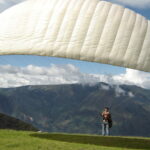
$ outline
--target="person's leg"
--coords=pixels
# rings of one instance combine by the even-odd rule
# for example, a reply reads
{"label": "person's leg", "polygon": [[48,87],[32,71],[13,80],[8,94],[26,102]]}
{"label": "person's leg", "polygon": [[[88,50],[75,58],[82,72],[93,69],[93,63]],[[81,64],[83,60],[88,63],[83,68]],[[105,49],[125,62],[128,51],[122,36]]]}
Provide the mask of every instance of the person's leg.
{"label": "person's leg", "polygon": [[102,134],[104,137],[105,133],[105,126],[103,122],[102,124]]}
{"label": "person's leg", "polygon": [[106,127],[106,135],[109,135],[109,124],[107,122]]}

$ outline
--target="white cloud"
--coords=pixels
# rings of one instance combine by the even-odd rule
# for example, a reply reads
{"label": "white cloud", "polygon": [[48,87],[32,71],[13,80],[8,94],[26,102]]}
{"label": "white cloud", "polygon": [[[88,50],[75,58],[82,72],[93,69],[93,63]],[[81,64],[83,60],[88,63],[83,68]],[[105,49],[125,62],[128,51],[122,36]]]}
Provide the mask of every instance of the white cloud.
{"label": "white cloud", "polygon": [[134,94],[132,92],[128,92],[128,96],[132,98],[134,97]]}
{"label": "white cloud", "polygon": [[113,76],[113,82],[121,84],[137,85],[138,86],[144,88],[150,89],[150,73],[148,73],[144,72],[131,69],[126,69],[126,73],[125,74],[121,74],[119,75]]}
{"label": "white cloud", "polygon": [[[44,67],[29,65],[25,67],[19,67],[8,65],[0,66],[0,87],[5,87],[3,88],[11,87],[15,87],[27,85],[39,85],[60,84],[76,84],[74,83],[88,84],[92,85],[96,83],[101,82],[107,83],[111,85],[119,85],[125,84],[132,85],[136,85],[140,87],[150,89],[150,73],[145,73],[143,72],[130,69],[126,69],[126,72],[123,74],[111,76],[110,75],[96,74],[90,74],[82,73],[78,68],[71,64],[63,65],[56,65],[52,64],[52,65],[48,67]],[[116,87],[116,92],[119,96],[119,94],[124,94],[122,90],[117,86]],[[102,85],[101,89],[109,90],[110,87],[107,85]],[[132,93],[128,93],[129,96],[132,96]]]}
{"label": "white cloud", "polygon": [[125,95],[125,91],[118,85],[114,87],[116,88],[115,89],[116,97],[120,97],[121,95]]}
{"label": "white cloud", "polygon": [[116,4],[121,4],[125,6],[130,6],[131,7],[145,9],[146,8],[150,8],[150,0],[108,0],[111,2],[118,3]]}
{"label": "white cloud", "polygon": [[110,89],[109,85],[101,84],[101,88],[104,90],[109,90]]}
{"label": "white cloud", "polygon": [[113,85],[113,87],[115,90],[116,97],[125,96],[129,96],[127,97],[133,98],[134,96],[134,94],[130,91],[128,91],[128,92],[123,89],[120,85]]}
{"label": "white cloud", "polygon": [[37,85],[58,84],[69,84],[80,83],[85,84],[90,83],[88,84],[93,84],[99,81],[99,78],[95,77],[93,77],[93,75],[81,73],[79,69],[74,66],[70,64],[66,65],[62,65],[60,66],[56,65],[52,65],[49,67],[42,67],[30,65],[25,67],[15,67],[10,65],[0,66],[0,87],[14,87],[28,85]]}

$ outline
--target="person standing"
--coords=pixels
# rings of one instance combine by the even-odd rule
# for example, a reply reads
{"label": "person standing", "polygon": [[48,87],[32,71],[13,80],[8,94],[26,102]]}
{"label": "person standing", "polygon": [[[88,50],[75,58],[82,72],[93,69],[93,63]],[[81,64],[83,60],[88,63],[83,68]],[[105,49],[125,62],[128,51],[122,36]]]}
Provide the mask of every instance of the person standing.
{"label": "person standing", "polygon": [[105,136],[105,135],[108,136],[109,134],[109,128],[113,127],[112,126],[111,112],[110,114],[109,109],[108,107],[107,107],[105,107],[103,112],[101,113],[102,119],[102,135]]}

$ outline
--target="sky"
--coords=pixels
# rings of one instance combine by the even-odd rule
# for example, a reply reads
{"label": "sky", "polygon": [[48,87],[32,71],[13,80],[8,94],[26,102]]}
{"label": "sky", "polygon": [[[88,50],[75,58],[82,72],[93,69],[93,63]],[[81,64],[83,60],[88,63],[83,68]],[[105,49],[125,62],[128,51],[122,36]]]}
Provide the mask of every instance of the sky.
{"label": "sky", "polygon": [[[63,84],[78,83],[87,84],[87,83],[92,85],[98,82],[105,82],[111,84],[119,84],[117,85],[123,84],[136,85],[145,88],[150,89],[150,73],[146,73],[144,72],[126,68],[103,64],[97,63],[74,60],[69,59],[57,58],[48,57],[34,56],[28,56],[22,55],[18,56],[14,55],[10,55],[8,56],[0,56],[0,87],[4,88],[11,87],[15,87],[27,85],[59,84]],[[110,2],[119,4],[123,6],[131,9],[144,16],[148,19],[150,19],[150,0],[105,0]],[[25,0],[0,0],[0,13],[7,9]]]}

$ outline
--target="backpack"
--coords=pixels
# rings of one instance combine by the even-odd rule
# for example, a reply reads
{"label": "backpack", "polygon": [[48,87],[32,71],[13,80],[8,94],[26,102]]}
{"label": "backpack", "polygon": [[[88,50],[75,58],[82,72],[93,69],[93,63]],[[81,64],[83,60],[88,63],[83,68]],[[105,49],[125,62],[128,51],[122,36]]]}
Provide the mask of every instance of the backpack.
{"label": "backpack", "polygon": [[113,124],[113,122],[111,116],[111,114],[108,120],[109,128],[111,128]]}

